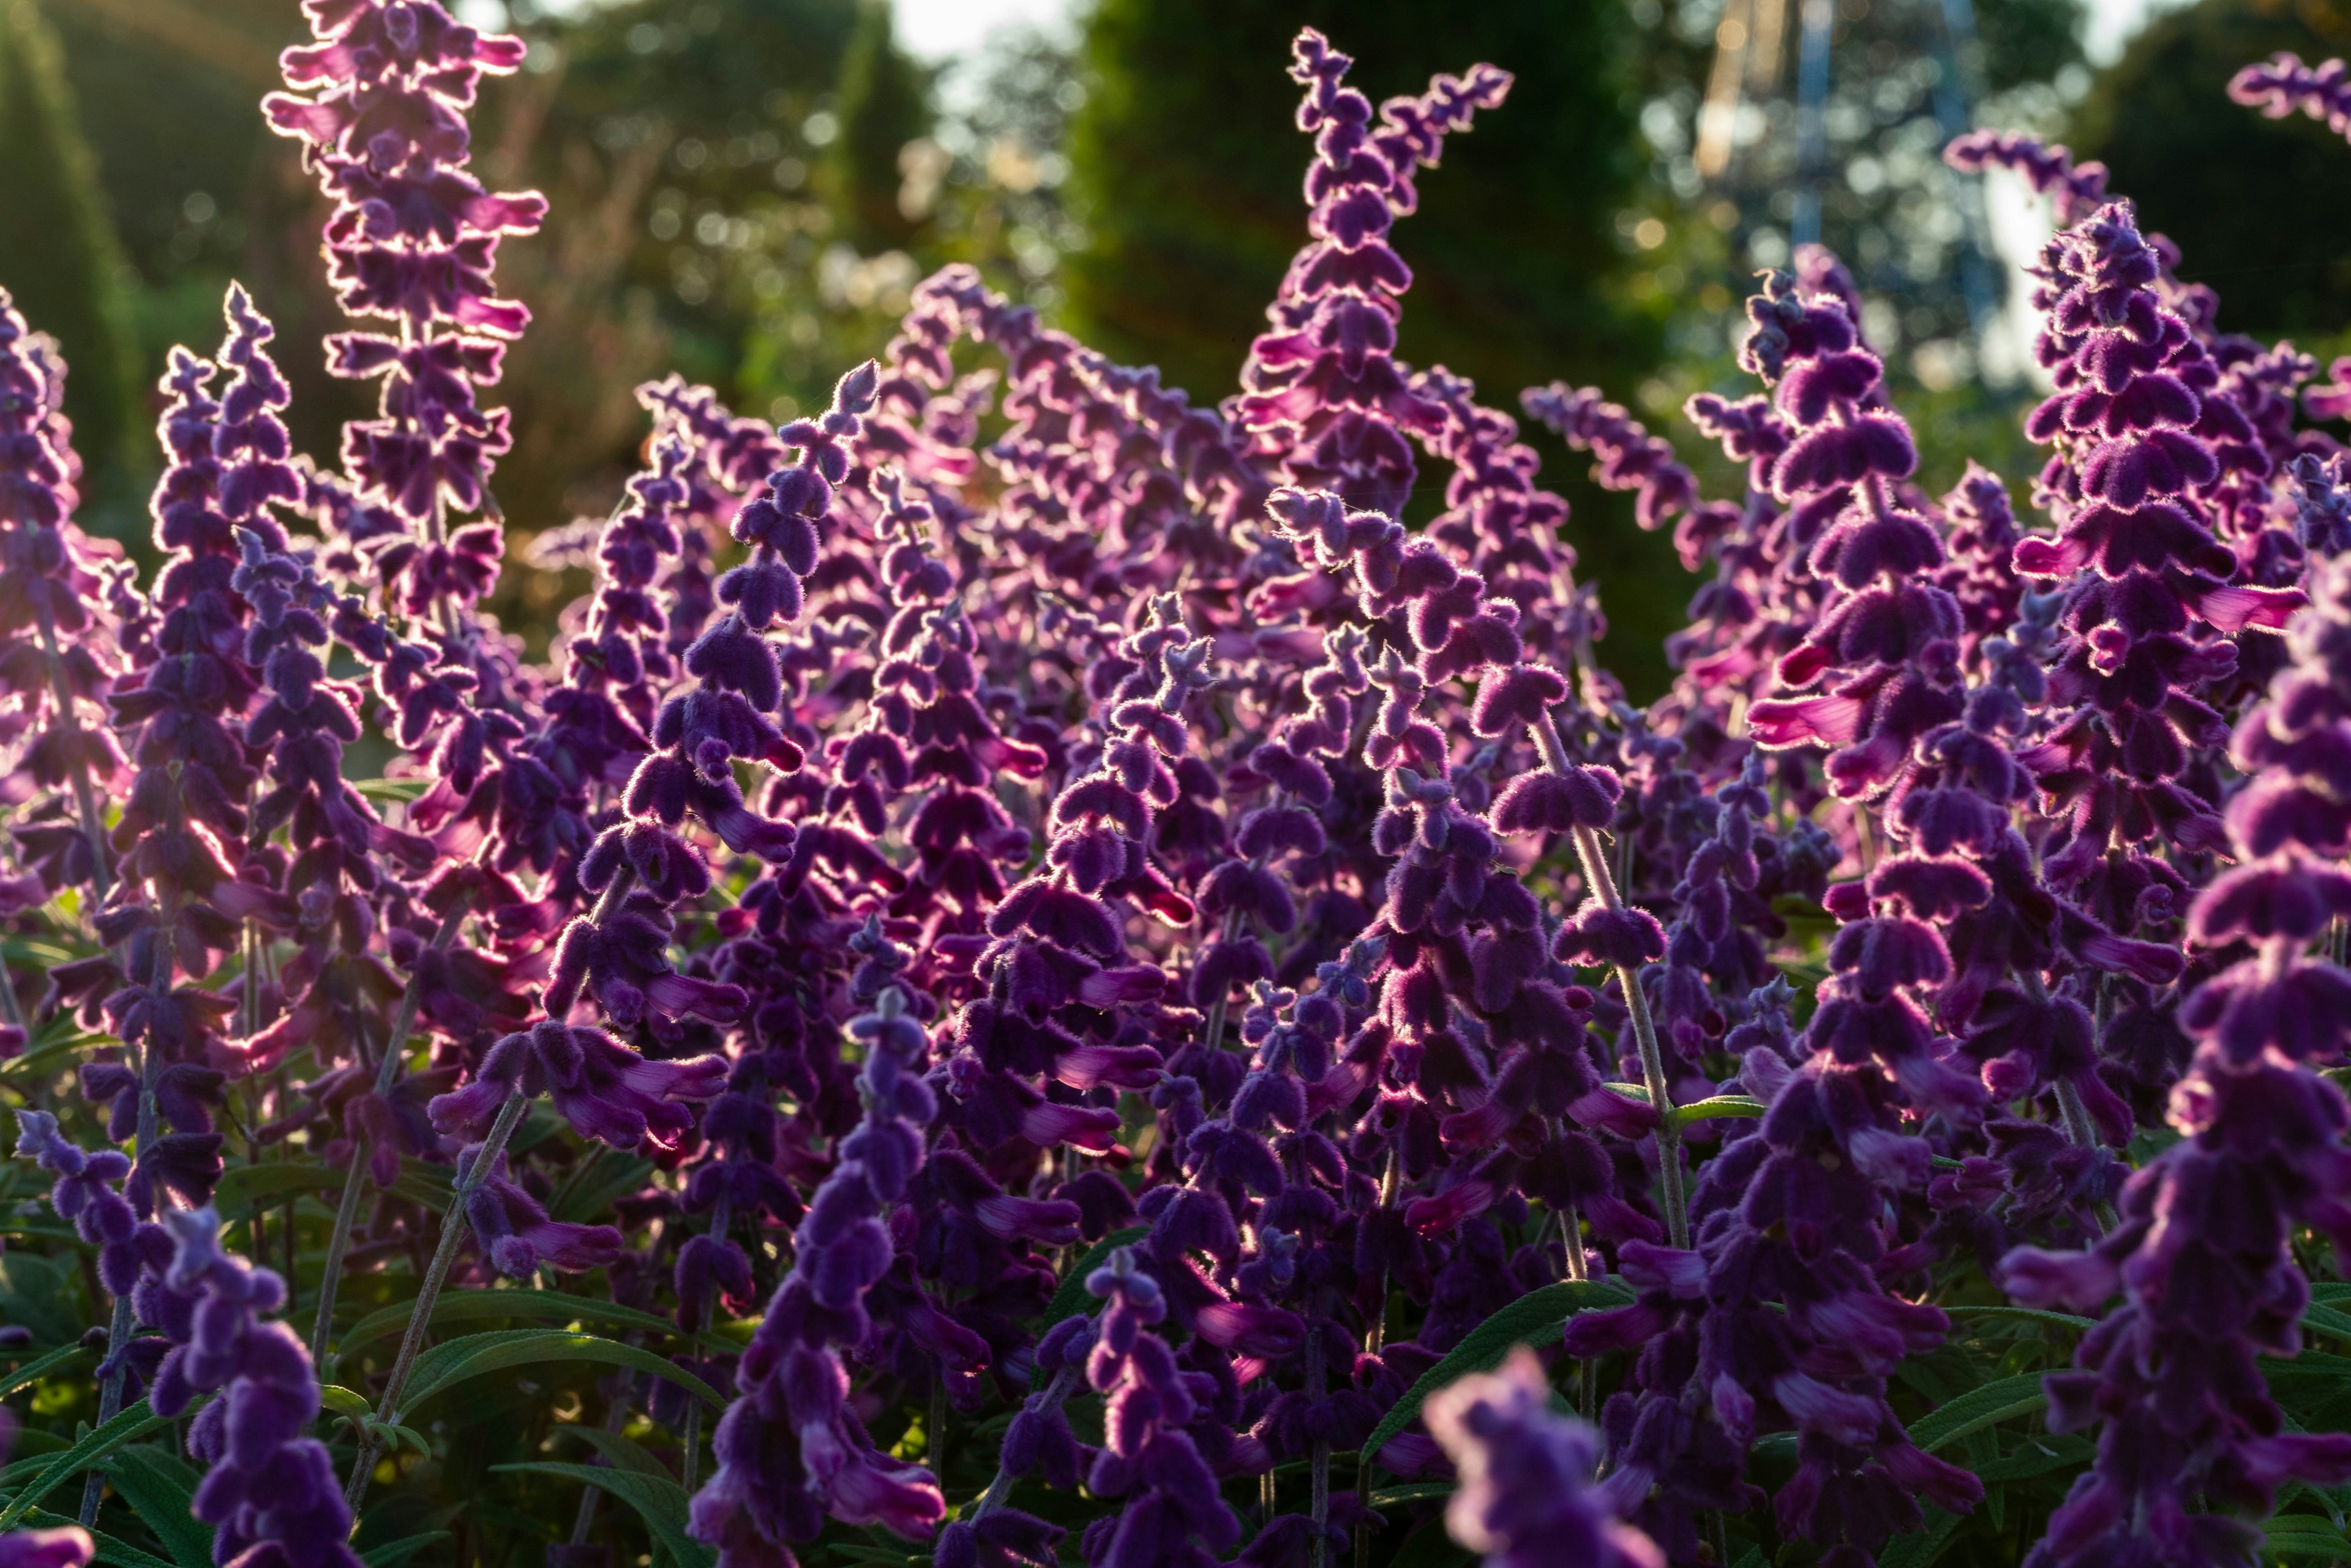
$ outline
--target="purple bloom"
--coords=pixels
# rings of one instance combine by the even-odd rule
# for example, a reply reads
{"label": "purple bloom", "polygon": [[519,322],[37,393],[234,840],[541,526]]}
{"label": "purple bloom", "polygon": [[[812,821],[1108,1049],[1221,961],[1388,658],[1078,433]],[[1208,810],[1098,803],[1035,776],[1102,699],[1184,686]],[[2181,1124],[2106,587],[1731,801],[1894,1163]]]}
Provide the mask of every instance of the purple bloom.
{"label": "purple bloom", "polygon": [[1428,1396],[1427,1427],[1460,1471],[1461,1486],[1447,1506],[1447,1527],[1457,1542],[1483,1554],[1488,1568],[1520,1568],[1562,1561],[1599,1564],[1606,1568],[1662,1568],[1664,1556],[1647,1536],[1614,1516],[1608,1486],[1593,1484],[1599,1448],[1593,1433],[1581,1422],[1550,1413],[1548,1384],[1533,1354],[1520,1346],[1499,1372],[1465,1377]]}
{"label": "purple bloom", "polygon": [[217,1216],[208,1208],[166,1215],[175,1250],[165,1278],[171,1290],[197,1297],[189,1337],[173,1345],[157,1375],[152,1400],[156,1414],[175,1416],[199,1394],[214,1395],[188,1427],[189,1455],[210,1468],[191,1505],[195,1517],[217,1528],[216,1559],[244,1568],[355,1568],[360,1560],[348,1544],[352,1521],[324,1446],[301,1435],[320,1410],[317,1376],[300,1340],[283,1323],[263,1321],[286,1301],[282,1280],[220,1250]]}

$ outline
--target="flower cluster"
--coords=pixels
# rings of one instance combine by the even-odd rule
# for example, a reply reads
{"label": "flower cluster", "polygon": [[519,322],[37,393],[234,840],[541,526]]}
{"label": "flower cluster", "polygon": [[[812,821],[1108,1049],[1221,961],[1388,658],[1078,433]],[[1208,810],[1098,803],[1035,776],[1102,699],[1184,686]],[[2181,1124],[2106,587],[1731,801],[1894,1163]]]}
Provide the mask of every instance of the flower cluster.
{"label": "flower cluster", "polygon": [[[20,1154],[0,1354],[35,1356],[44,1443],[10,1470],[0,1532],[74,1482],[80,1527],[0,1534],[0,1564],[186,1556],[253,1568],[437,1550],[392,1521],[442,1520],[459,1559],[587,1563],[709,1548],[730,1568],[928,1551],[947,1568],[1312,1568],[1424,1561],[1445,1534],[1492,1564],[1917,1561],[1948,1545],[2052,1567],[2348,1554],[2328,1490],[2351,1481],[2337,1361],[2299,1357],[2304,1326],[2333,1335],[2351,1223],[2351,1111],[2335,1083],[2351,1045],[2351,456],[2310,424],[2351,410],[2351,371],[2217,329],[2218,297],[2064,149],[1986,131],[1945,156],[2024,175],[2064,225],[2036,264],[2039,474],[1967,467],[1937,497],[1838,259],[1805,246],[1750,298],[1740,371],[1686,405],[1734,494],[1599,390],[1562,381],[1519,396],[1700,574],[1667,694],[1639,706],[1605,667],[1607,622],[1522,424],[1460,375],[1398,355],[1410,277],[1394,238],[1448,139],[1507,107],[1508,73],[1482,64],[1375,107],[1319,32],[1292,51],[1311,151],[1301,245],[1229,399],[1195,397],[1099,353],[952,267],[815,414],[771,429],[675,375],[635,389],[648,436],[608,510],[518,542],[518,559],[593,570],[540,665],[485,607],[508,543],[489,481],[511,433],[482,399],[528,311],[494,290],[496,247],[543,215],[467,167],[474,92],[526,57],[426,0],[319,0],[266,110],[329,193],[328,276],[359,327],[329,341],[335,373],[381,385],[330,460],[293,451],[270,319],[233,287],[216,354],[175,350],[163,381],[152,576],[83,533],[58,351],[0,296],[0,801],[9,832],[0,1047]],[[2345,125],[2346,75],[2282,57],[2239,78],[2241,101]]]}

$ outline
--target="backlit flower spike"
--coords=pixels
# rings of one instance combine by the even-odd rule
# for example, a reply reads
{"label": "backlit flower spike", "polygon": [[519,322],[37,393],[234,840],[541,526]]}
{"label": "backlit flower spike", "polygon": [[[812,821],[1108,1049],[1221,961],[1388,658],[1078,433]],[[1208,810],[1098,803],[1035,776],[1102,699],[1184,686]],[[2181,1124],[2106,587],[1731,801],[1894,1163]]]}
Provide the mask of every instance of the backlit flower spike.
{"label": "backlit flower spike", "polygon": [[215,1560],[243,1568],[360,1568],[360,1559],[349,1544],[352,1519],[326,1448],[304,1434],[321,1410],[318,1377],[306,1350],[290,1327],[267,1318],[287,1304],[283,1280],[221,1249],[218,1216],[210,1208],[172,1211],[164,1218],[176,1248],[166,1276],[172,1290],[197,1296],[190,1337],[168,1353],[152,1396],[156,1415],[176,1416],[199,1394],[215,1395],[188,1425],[188,1456],[208,1468],[190,1506],[195,1518],[216,1528]]}
{"label": "backlit flower spike", "polygon": [[2342,59],[2331,59],[2313,68],[2290,51],[2279,51],[2267,61],[2246,66],[2229,82],[2228,96],[2240,104],[2258,108],[2268,119],[2282,119],[2298,110],[2341,136],[2351,137],[2351,76]]}
{"label": "backlit flower spike", "polygon": [[311,1047],[322,1063],[350,1055],[366,1032],[365,1012],[387,1002],[392,985],[371,952],[385,880],[376,856],[413,875],[429,870],[439,853],[431,841],[390,827],[343,775],[344,747],[360,737],[361,691],[325,676],[333,624],[350,625],[308,561],[271,550],[261,535],[241,526],[237,536],[243,558],[231,584],[255,611],[246,639],[246,661],[261,671],[267,696],[245,727],[246,744],[265,757],[264,776],[270,787],[254,803],[251,827],[256,833],[286,832],[287,856],[278,888],[292,903],[298,953],[279,968],[274,1004],[287,1011],[274,1021],[257,998],[246,1023],[266,1026],[238,1040],[219,1066],[241,1073],[266,1069],[290,1050]]}
{"label": "backlit flower spike", "polygon": [[104,600],[119,547],[99,545],[73,522],[80,468],[63,409],[65,363],[53,340],[32,332],[5,289],[0,289],[0,760],[47,796],[11,824],[13,837],[45,895],[74,883],[102,894],[111,885],[98,800],[118,789],[126,760],[104,720],[103,699],[121,664]]}
{"label": "backlit flower spike", "polygon": [[692,1124],[686,1106],[716,1098],[722,1089],[727,1065],[715,1054],[683,1060],[650,1060],[597,1029],[570,1027],[549,1018],[502,1039],[486,1053],[466,1088],[434,1099],[428,1109],[434,1125],[445,1132],[475,1131],[487,1123],[509,1094],[547,1095],[580,1136],[633,1151],[648,1138],[662,1147],[676,1147]]}
{"label": "backlit flower spike", "polygon": [[2218,783],[2201,759],[2227,733],[2211,698],[2224,696],[2237,679],[2235,633],[2280,624],[2302,597],[2299,590],[2240,583],[2238,556],[2212,533],[2199,488],[2221,476],[2199,387],[2212,384],[2203,341],[2158,297],[2158,256],[2137,231],[2128,204],[2112,204],[2054,240],[2043,254],[2036,298],[2048,313],[2038,352],[2059,386],[2028,421],[2028,433],[2058,447],[2041,481],[2061,526],[2058,536],[2024,538],[2015,548],[2019,572],[2054,580],[2063,594],[2040,740],[2021,752],[2055,822],[2042,849],[2046,881],[2120,936],[2133,937],[2154,906],[2140,904],[2139,890],[2168,876],[2158,845],[2210,852],[2227,840],[2210,800]]}
{"label": "backlit flower spike", "polygon": [[1980,130],[1956,137],[1944,150],[1943,158],[1950,166],[1964,172],[1980,173],[1990,168],[2005,168],[2021,175],[2036,193],[2052,197],[2057,224],[2066,227],[2090,214],[2106,201],[2106,166],[2095,161],[2076,165],[2068,148],[2023,132]]}
{"label": "backlit flower spike", "polygon": [[1118,1512],[1095,1518],[1083,1532],[1079,1552],[1089,1568],[1199,1561],[1202,1551],[1221,1555],[1239,1541],[1240,1522],[1220,1496],[1216,1479],[1191,1431],[1204,1415],[1202,1391],[1182,1369],[1155,1327],[1166,1318],[1166,1301],[1154,1277],[1123,1247],[1086,1279],[1086,1290],[1104,1302],[1084,1370],[1087,1384],[1105,1398],[1105,1444],[1092,1454],[1085,1476],[1086,1489],[1096,1496],[1125,1500]]}
{"label": "backlit flower spike", "polygon": [[2351,1478],[2351,1437],[2289,1431],[2255,1358],[2294,1356],[2310,1288],[2294,1260],[2292,1239],[2308,1228],[2351,1255],[2351,1158],[2341,1147],[2351,1109],[2322,1070],[2341,1061],[2351,1039],[2351,975],[2312,947],[2351,906],[2351,827],[2342,759],[2351,727],[2351,566],[2330,562],[2288,634],[2294,661],[2236,728],[2231,758],[2251,777],[2227,812],[2236,865],[2199,894],[2189,916],[2193,937],[2238,960],[2199,986],[2179,1011],[2198,1050],[2171,1098],[2171,1122],[2183,1137],[2132,1175],[2122,1194],[2122,1223],[2089,1250],[2062,1254],[2021,1248],[2001,1260],[2004,1287],[2022,1302],[2088,1311],[2121,1295],[2077,1350],[2075,1369],[2047,1376],[2053,1430],[2101,1429],[2096,1465],[2077,1479],[2028,1562],[2047,1568],[2190,1543],[2209,1561],[2249,1559],[2283,1482],[2333,1486]]}
{"label": "backlit flower spike", "polygon": [[1413,171],[1436,162],[1447,131],[1467,129],[1474,109],[1499,106],[1510,85],[1509,73],[1480,64],[1465,80],[1440,77],[1423,98],[1391,99],[1375,128],[1369,99],[1342,82],[1353,61],[1309,27],[1293,45],[1292,77],[1306,88],[1297,124],[1315,138],[1316,160],[1308,175],[1310,243],[1297,254],[1270,313],[1275,328],[1252,344],[1236,411],[1257,452],[1277,459],[1283,479],[1296,486],[1333,490],[1353,507],[1398,516],[1412,491],[1416,468],[1405,434],[1435,430],[1441,416],[1435,405],[1410,391],[1393,355],[1400,298],[1412,276],[1386,239],[1393,221],[1414,208]]}
{"label": "backlit flower spike", "polygon": [[1596,1568],[1663,1568],[1666,1559],[1654,1541],[1616,1516],[1612,1496],[1620,1489],[1593,1480],[1600,1453],[1596,1435],[1582,1421],[1552,1413],[1550,1387],[1532,1352],[1520,1346],[1496,1373],[1470,1375],[1428,1396],[1426,1424],[1460,1473],[1461,1485],[1447,1507],[1447,1529],[1459,1545],[1484,1554],[1485,1568],[1531,1568],[1560,1562],[1594,1564]]}
{"label": "backlit flower spike", "polygon": [[501,239],[537,232],[547,204],[537,193],[492,193],[470,172],[466,118],[481,75],[516,70],[526,52],[519,38],[485,36],[455,21],[435,0],[340,0],[307,6],[317,44],[286,49],[279,63],[291,91],[268,95],[263,109],[273,130],[305,142],[304,160],[336,204],[325,231],[329,279],[348,313],[398,321],[398,335],[361,329],[328,340],[330,373],[355,379],[383,378],[378,418],[347,425],[342,457],[364,500],[393,508],[412,521],[411,537],[381,562],[416,614],[436,601],[471,602],[495,578],[499,530],[495,521],[448,531],[444,514],[486,507],[490,467],[511,444],[506,411],[480,408],[477,390],[497,380],[504,341],[520,335],[530,314],[521,304],[495,297],[492,275]]}
{"label": "backlit flower spike", "polygon": [[737,1369],[739,1396],[724,1416],[713,1438],[719,1467],[693,1500],[689,1532],[719,1551],[720,1568],[765,1568],[789,1559],[788,1543],[811,1540],[828,1515],[852,1526],[877,1525],[913,1540],[928,1540],[946,1511],[937,1482],[928,1471],[878,1452],[850,1403],[846,1355],[864,1344],[872,1329],[864,1299],[893,1266],[893,1247],[883,1217],[906,1196],[925,1156],[922,1129],[936,1113],[936,1100],[921,1076],[929,1043],[900,988],[892,986],[851,1027],[865,1052],[860,1078],[865,1117],[841,1145],[841,1159],[815,1193],[794,1237],[792,1270],[768,1305]]}
{"label": "backlit flower spike", "polygon": [[[751,558],[718,580],[717,598],[732,608],[689,646],[683,665],[697,684],[664,702],[650,736],[653,748],[638,763],[621,799],[626,818],[602,830],[580,863],[580,884],[595,897],[594,907],[571,920],[557,945],[544,1001],[551,1016],[561,1018],[586,988],[614,1023],[626,1030],[643,1021],[673,1039],[685,1015],[722,1023],[740,1016],[749,998],[737,985],[677,972],[666,956],[673,905],[708,891],[712,877],[699,850],[678,831],[688,814],[728,849],[781,865],[820,852],[820,846],[798,842],[792,826],[762,816],[745,802],[733,768],[737,759],[797,769],[803,756],[769,717],[784,701],[783,675],[768,629],[801,614],[804,579],[817,570],[821,527],[848,473],[849,445],[873,402],[878,370],[872,361],[842,376],[826,413],[784,426],[778,438],[800,456],[771,476],[767,492],[746,502],[732,524],[736,538],[753,547]],[[640,500],[675,506],[684,498],[677,484],[657,477]]]}

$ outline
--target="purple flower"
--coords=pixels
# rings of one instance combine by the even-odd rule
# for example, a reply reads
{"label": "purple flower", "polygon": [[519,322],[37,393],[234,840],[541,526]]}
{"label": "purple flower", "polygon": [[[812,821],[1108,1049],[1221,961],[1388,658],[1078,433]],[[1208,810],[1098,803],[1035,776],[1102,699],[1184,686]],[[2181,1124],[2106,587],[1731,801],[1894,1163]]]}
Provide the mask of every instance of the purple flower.
{"label": "purple flower", "polygon": [[1468,1375],[1430,1396],[1425,1408],[1428,1428],[1460,1471],[1461,1484],[1446,1509],[1447,1529],[1458,1544],[1483,1554],[1488,1568],[1531,1568],[1534,1564],[1564,1561],[1599,1564],[1606,1568],[1661,1568],[1666,1559],[1646,1535],[1615,1517],[1607,1487],[1593,1482],[1600,1450],[1594,1434],[1582,1422],[1550,1413],[1548,1384],[1533,1354],[1520,1346],[1497,1373]]}
{"label": "purple flower", "polygon": [[545,1019],[524,1030],[505,1036],[491,1048],[465,1089],[434,1098],[427,1108],[434,1125],[446,1133],[476,1128],[487,1121],[509,1094],[548,1095],[582,1137],[601,1140],[617,1148],[632,1151],[649,1137],[659,1146],[674,1147],[693,1122],[684,1105],[716,1098],[723,1088],[726,1064],[716,1055],[680,1061],[650,1061],[600,1030]]}
{"label": "purple flower", "polygon": [[151,1403],[157,1415],[176,1416],[199,1394],[214,1395],[189,1425],[189,1455],[209,1468],[191,1506],[195,1517],[217,1528],[216,1557],[245,1568],[355,1568],[360,1560],[348,1544],[352,1521],[324,1446],[302,1435],[320,1409],[317,1376],[301,1342],[287,1325],[264,1320],[286,1302],[280,1277],[220,1250],[217,1215],[206,1208],[169,1212],[164,1218],[175,1249],[165,1280],[172,1290],[197,1296],[190,1337],[173,1346],[156,1378]]}

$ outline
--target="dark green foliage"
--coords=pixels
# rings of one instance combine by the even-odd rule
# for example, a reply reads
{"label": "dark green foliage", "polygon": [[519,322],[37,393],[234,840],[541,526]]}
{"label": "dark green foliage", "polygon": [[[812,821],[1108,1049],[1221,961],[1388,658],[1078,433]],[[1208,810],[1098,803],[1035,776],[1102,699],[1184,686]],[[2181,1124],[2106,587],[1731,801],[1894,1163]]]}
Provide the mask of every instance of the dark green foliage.
{"label": "dark green foliage", "polygon": [[1402,326],[1402,352],[1416,364],[1441,363],[1477,378],[1491,402],[1553,375],[1625,373],[1653,344],[1649,328],[1609,306],[1606,287],[1622,266],[1611,225],[1637,172],[1630,105],[1623,98],[1625,32],[1613,6],[1467,7],[1433,30],[1425,6],[1409,4],[1254,3],[1249,0],[1105,0],[1089,24],[1084,53],[1091,95],[1071,126],[1072,160],[1092,244],[1069,265],[1072,329],[1115,356],[1159,363],[1172,381],[1210,402],[1232,389],[1238,344],[1257,331],[1305,226],[1299,170],[1309,147],[1292,121],[1299,90],[1280,67],[1299,26],[1318,25],[1359,62],[1349,79],[1378,99],[1426,87],[1432,57],[1451,70],[1489,59],[1518,74],[1509,103],[1447,144],[1443,169],[1421,181],[1422,210],[1399,226],[1397,245],[1416,273]]}
{"label": "dark green foliage", "polygon": [[1973,8],[1983,87],[1997,93],[2027,82],[2046,82],[2066,66],[2080,64],[2084,58],[2081,39],[2085,7],[2081,0],[1978,0]]}
{"label": "dark green foliage", "polygon": [[856,29],[841,66],[839,133],[831,163],[835,202],[844,222],[845,236],[863,253],[902,247],[913,242],[920,226],[916,217],[901,209],[901,152],[906,144],[927,133],[932,124],[925,74],[896,47],[888,0],[862,0]]}
{"label": "dark green foliage", "polygon": [[[1289,259],[1306,236],[1300,172],[1310,148],[1293,122],[1299,90],[1281,68],[1297,28],[1315,25],[1358,62],[1349,79],[1377,101],[1424,89],[1433,68],[1456,72],[1486,59],[1517,75],[1509,100],[1446,146],[1442,167],[1420,178],[1421,210],[1397,226],[1396,246],[1416,274],[1400,328],[1400,354],[1414,365],[1441,364],[1477,382],[1482,402],[1515,413],[1519,390],[1565,376],[1626,398],[1658,345],[1657,323],[1621,303],[1618,286],[1629,265],[1613,224],[1640,173],[1632,96],[1634,31],[1618,4],[1447,7],[1440,27],[1416,0],[1103,0],[1088,22],[1083,56],[1090,95],[1071,126],[1074,195],[1091,243],[1066,262],[1071,330],[1122,361],[1153,364],[1206,404],[1235,390],[1240,345],[1260,329]],[[1664,684],[1659,639],[1677,623],[1690,585],[1663,538],[1635,533],[1622,500],[1573,482],[1562,486],[1579,512],[1568,531],[1606,589],[1617,630],[1609,662],[1645,693]],[[1548,482],[1559,483],[1587,470],[1543,436]],[[1414,512],[1434,509],[1434,487],[1424,484]]]}
{"label": "dark green foliage", "polygon": [[2351,210],[2340,197],[2351,185],[2343,139],[2300,115],[2273,121],[2227,99],[2225,86],[2235,71],[2280,49],[2294,50],[2314,65],[2351,49],[2351,20],[2339,9],[2244,0],[2206,0],[2203,5],[2158,20],[2102,78],[2080,113],[2074,143],[2079,155],[2105,160],[2111,170],[2110,192],[2136,201],[2143,225],[2164,233],[2180,246],[2182,278],[2213,283],[2222,293],[2221,328],[2267,337],[2293,334],[2313,348],[2312,338],[2335,333],[2351,312]]}
{"label": "dark green foliage", "polygon": [[32,326],[58,339],[71,367],[66,407],[76,426],[76,444],[96,480],[104,481],[140,418],[120,248],[110,223],[94,158],[80,131],[57,37],[32,0],[0,0],[0,279]]}

